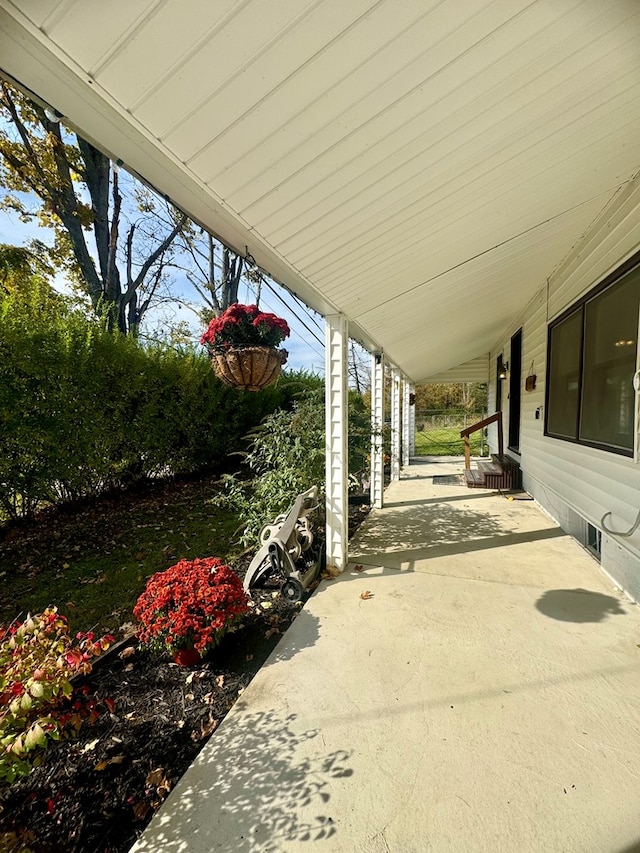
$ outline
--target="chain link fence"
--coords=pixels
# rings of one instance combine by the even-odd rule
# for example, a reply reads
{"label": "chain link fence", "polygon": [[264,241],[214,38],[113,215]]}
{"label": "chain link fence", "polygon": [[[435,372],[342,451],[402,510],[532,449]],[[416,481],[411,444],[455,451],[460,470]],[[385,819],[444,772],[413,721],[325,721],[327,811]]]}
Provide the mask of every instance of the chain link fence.
{"label": "chain link fence", "polygon": [[[486,411],[471,412],[451,409],[443,410],[418,410],[415,414],[415,455],[422,456],[464,455],[464,442],[460,435],[460,431],[488,417]],[[471,452],[473,456],[487,456],[489,452],[485,428],[474,433],[470,436]]]}

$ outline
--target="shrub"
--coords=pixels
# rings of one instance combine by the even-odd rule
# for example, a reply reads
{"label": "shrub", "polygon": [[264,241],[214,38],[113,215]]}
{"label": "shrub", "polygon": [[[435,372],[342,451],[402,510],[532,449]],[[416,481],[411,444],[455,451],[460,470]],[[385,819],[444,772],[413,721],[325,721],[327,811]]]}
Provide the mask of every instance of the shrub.
{"label": "shrub", "polygon": [[18,290],[0,299],[0,507],[9,518],[31,514],[43,504],[76,500],[148,478],[220,469],[232,450],[238,449],[243,436],[267,414],[289,399],[288,378],[258,394],[244,394],[224,386],[216,377],[205,354],[150,346],[144,347],[133,340],[107,331],[101,322],[67,306],[62,298],[36,286],[23,292]]}
{"label": "shrub", "polygon": [[[291,410],[279,410],[267,416],[260,425],[248,434],[249,450],[244,456],[243,464],[249,478],[229,474],[223,478],[224,489],[219,498],[219,503],[237,512],[242,522],[240,537],[244,545],[255,545],[262,527],[290,508],[297,496],[312,486],[318,486],[320,505],[324,506],[325,466],[325,422],[324,387],[317,386],[300,393]],[[350,474],[356,484],[366,465],[366,458],[370,450],[371,427],[369,412],[360,395],[349,393],[349,452]]]}
{"label": "shrub", "polygon": [[203,654],[215,647],[227,631],[237,623],[242,615],[248,611],[247,596],[237,575],[218,558],[210,557],[191,561],[183,560],[166,570],[155,574],[150,578],[133,611],[135,617],[141,624],[138,633],[139,640],[153,650],[173,652],[180,649],[193,648]]}
{"label": "shrub", "polygon": [[91,633],[77,635],[75,641],[69,635],[67,620],[52,606],[40,614],[28,615],[23,623],[15,622],[0,632],[0,783],[11,783],[17,776],[26,775],[43,759],[40,753],[52,740],[57,740],[64,734],[72,734],[78,731],[84,718],[96,719],[95,703],[77,698],[70,704],[74,690],[70,680],[74,675],[90,673],[92,658],[108,648],[114,638],[107,635],[96,641]]}

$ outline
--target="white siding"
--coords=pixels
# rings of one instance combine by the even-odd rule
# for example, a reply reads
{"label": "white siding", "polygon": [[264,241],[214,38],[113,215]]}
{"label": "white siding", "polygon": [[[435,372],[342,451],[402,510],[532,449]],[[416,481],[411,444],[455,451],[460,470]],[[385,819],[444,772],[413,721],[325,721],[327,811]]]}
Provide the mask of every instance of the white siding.
{"label": "white siding", "polygon": [[[63,114],[69,124],[158,189],[230,247],[253,256],[262,268],[322,314],[345,314],[352,336],[386,357],[414,382],[486,353],[514,315],[521,312],[599,213],[622,193],[640,167],[640,4],[635,0],[348,0],[110,0],[0,0],[0,68]],[[611,259],[621,253],[614,240]]]}
{"label": "white siding", "polygon": [[[500,353],[509,361],[509,337],[522,326],[523,334],[521,441],[521,462],[526,490],[569,532],[579,537],[587,522],[602,531],[602,517],[609,511],[608,526],[616,530],[625,530],[631,527],[640,508],[640,467],[630,458],[544,436],[544,414],[536,419],[536,410],[545,404],[546,353],[548,321],[582,296],[638,249],[640,242],[640,189],[637,185],[620,199],[618,209],[607,211],[607,217],[595,223],[569,257],[528,305],[523,315],[515,318],[490,353],[490,409],[495,400],[495,360]],[[640,530],[628,539],[602,535],[602,566],[621,586],[640,600]],[[537,380],[535,391],[527,392],[524,388],[524,380],[532,364]],[[503,408],[506,436],[508,428],[508,386],[503,384]],[[489,438],[494,452],[496,439],[494,430]]]}

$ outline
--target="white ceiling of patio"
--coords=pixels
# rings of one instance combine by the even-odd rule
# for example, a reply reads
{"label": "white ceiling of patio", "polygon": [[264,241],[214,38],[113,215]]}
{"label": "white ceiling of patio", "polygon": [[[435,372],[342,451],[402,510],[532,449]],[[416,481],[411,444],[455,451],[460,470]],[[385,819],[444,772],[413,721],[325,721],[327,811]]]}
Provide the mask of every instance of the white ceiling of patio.
{"label": "white ceiling of patio", "polygon": [[416,381],[487,352],[618,190],[640,167],[640,2],[631,0],[292,0],[0,0],[0,68],[57,109],[80,131],[146,179],[236,250],[249,250],[262,267],[321,312],[343,311],[369,347],[381,348],[406,375]]}

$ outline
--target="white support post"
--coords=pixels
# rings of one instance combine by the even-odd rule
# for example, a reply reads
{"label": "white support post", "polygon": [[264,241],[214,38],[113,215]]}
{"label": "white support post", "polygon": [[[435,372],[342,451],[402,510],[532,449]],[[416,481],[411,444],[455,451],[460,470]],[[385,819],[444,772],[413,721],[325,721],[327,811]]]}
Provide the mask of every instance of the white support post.
{"label": "white support post", "polygon": [[415,399],[415,385],[410,384],[409,387],[409,393],[414,399],[414,403],[409,408],[409,452],[410,456],[415,456],[415,416],[416,412]]}
{"label": "white support post", "polygon": [[326,550],[327,564],[341,571],[345,569],[348,559],[347,541],[348,537],[348,386],[347,378],[348,326],[346,318],[341,314],[325,316],[325,417],[326,435],[325,440],[326,462]]}
{"label": "white support post", "polygon": [[401,432],[400,389],[400,376],[396,370],[392,368],[391,377],[391,481],[400,480],[400,451]]}
{"label": "white support post", "polygon": [[410,417],[409,394],[409,384],[405,379],[402,382],[402,467],[408,467],[410,463]]}
{"label": "white support post", "polygon": [[384,425],[384,359],[382,354],[373,354],[371,361],[371,455],[370,478],[370,499],[372,507],[383,508],[384,479],[383,437],[382,432]]}

